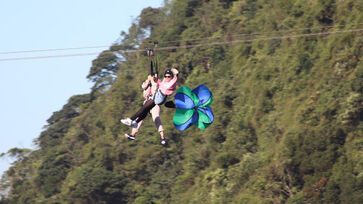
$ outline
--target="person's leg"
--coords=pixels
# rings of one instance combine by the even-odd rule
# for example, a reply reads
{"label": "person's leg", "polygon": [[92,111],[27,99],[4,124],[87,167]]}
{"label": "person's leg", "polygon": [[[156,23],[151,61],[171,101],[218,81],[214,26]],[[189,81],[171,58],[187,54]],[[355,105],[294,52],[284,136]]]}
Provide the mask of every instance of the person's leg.
{"label": "person's leg", "polygon": [[138,123],[144,119],[145,119],[148,113],[155,105],[154,101],[151,99],[150,99],[145,102],[144,103],[142,107],[131,117],[129,118],[121,119],[121,122],[126,125],[130,126],[134,128],[135,128],[139,125],[136,123]]}
{"label": "person's leg", "polygon": [[141,121],[137,124],[139,125],[135,128],[132,128],[132,130],[131,134],[127,133],[126,132],[125,137],[131,140],[135,140],[137,138],[135,137],[141,126],[143,122],[144,121]]}
{"label": "person's leg", "polygon": [[161,143],[164,144],[166,143],[166,140],[164,136],[164,131],[160,117],[160,107],[159,105],[155,105],[154,108],[151,109],[151,112],[152,118],[155,124],[156,128],[160,134],[161,139]]}
{"label": "person's leg", "polygon": [[161,144],[164,145],[166,144],[166,138],[164,136],[164,131],[160,131],[159,133],[160,133]]}
{"label": "person's leg", "polygon": [[137,122],[137,123],[141,121],[146,118],[147,115],[150,111],[155,105],[154,101],[151,99],[147,101],[146,101],[142,107],[131,117],[129,118],[132,120]]}
{"label": "person's leg", "polygon": [[132,130],[131,135],[135,137],[136,134],[138,133],[143,122],[144,121],[140,121],[138,124],[137,128],[132,128]]}

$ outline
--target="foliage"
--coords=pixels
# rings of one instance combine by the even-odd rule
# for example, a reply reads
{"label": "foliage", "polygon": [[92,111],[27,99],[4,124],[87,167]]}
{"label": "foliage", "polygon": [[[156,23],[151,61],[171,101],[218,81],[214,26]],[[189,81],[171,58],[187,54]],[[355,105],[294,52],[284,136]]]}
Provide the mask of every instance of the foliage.
{"label": "foliage", "polygon": [[228,41],[253,39],[360,28],[363,17],[359,1],[257,0],[171,0],[160,8],[145,8],[127,32],[122,32],[119,41],[94,59],[88,78],[95,83],[91,93],[71,97],[67,104],[49,118],[44,130],[35,141],[39,148],[31,151],[15,148],[0,156],[12,156],[17,159],[2,178],[0,188],[0,203],[239,203],[362,203],[363,167],[362,153],[363,133],[363,98],[362,39],[358,33],[350,33],[299,38],[254,41],[236,44],[159,51],[161,72],[167,67],[176,67],[180,70],[178,86],[195,87],[204,83],[212,92],[215,100],[211,106],[215,119],[212,125],[203,131],[192,127],[182,132],[176,130],[171,122],[174,110],[163,108],[161,116],[168,141],[168,147],[161,146],[159,136],[152,121],[147,117],[135,141],[129,141],[122,136],[131,129],[120,124],[119,120],[132,114],[142,104],[143,100],[139,86],[148,74],[148,60],[140,54],[118,52],[123,49],[144,49],[149,41],[159,40],[160,47],[204,44]]}

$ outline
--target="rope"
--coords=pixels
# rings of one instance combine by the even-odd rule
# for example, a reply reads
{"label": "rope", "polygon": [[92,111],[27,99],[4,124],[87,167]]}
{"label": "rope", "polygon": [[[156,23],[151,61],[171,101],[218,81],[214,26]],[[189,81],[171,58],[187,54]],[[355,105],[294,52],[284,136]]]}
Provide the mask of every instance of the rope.
{"label": "rope", "polygon": [[158,49],[161,50],[168,50],[184,48],[188,48],[201,47],[210,46],[223,45],[241,43],[246,43],[258,41],[277,40],[283,39],[296,38],[304,37],[317,36],[321,36],[328,35],[345,33],[352,32],[362,32],[363,30],[363,29],[356,29],[354,30],[349,30],[339,31],[327,32],[315,33],[307,34],[293,35],[281,36],[277,37],[261,38],[244,40],[226,41],[222,42],[210,43],[203,44],[189,45],[180,46],[164,47]]}
{"label": "rope", "polygon": [[14,54],[25,53],[42,52],[57,51],[74,50],[88,49],[103,48],[110,47],[108,46],[90,46],[88,47],[82,47],[66,48],[49,49],[36,50],[32,50],[16,51],[4,52],[0,52],[0,54]]}
{"label": "rope", "polygon": [[[313,27],[309,27],[293,29],[284,30],[268,32],[262,32],[248,33],[232,35],[214,37],[198,38],[194,38],[183,40],[179,40],[169,41],[157,42],[160,44],[164,44],[180,42],[185,42],[196,41],[205,40],[216,39],[226,37],[232,37],[249,36],[280,33],[285,32],[291,32],[317,29],[332,28],[342,27],[346,26],[363,25],[363,23],[358,23],[356,24],[351,24],[341,25],[329,26]],[[0,52],[0,55],[13,54],[28,53],[41,52],[58,51],[75,50],[90,49],[103,48],[107,48],[111,46],[107,45],[102,45],[100,46],[91,46],[81,47],[63,48],[49,49],[29,50],[18,51]],[[145,44],[153,44],[151,43],[142,43]]]}
{"label": "rope", "polygon": [[[359,23],[357,24],[349,24],[345,25],[329,26],[313,27],[309,27],[294,29],[285,30],[268,32],[260,32],[250,33],[231,35],[227,35],[228,38],[229,37],[233,37],[248,36],[261,35],[268,34],[272,34],[286,32],[293,32],[300,31],[317,29],[332,28],[347,26],[356,25],[363,25],[363,23]],[[226,37],[226,36],[217,36],[215,37],[197,38],[193,39],[181,40],[167,41],[159,42],[159,44],[175,43],[179,42],[183,42],[198,41],[203,40],[216,39]],[[145,43],[148,44],[150,43]]]}
{"label": "rope", "polygon": [[[247,43],[259,41],[278,40],[293,38],[309,37],[316,36],[323,36],[337,34],[348,33],[352,33],[363,32],[363,29],[354,29],[350,30],[346,30],[327,32],[313,33],[307,34],[289,35],[273,37],[264,38],[260,38],[244,40],[225,41],[219,42],[199,44],[189,45],[178,46],[160,47],[157,49],[160,51],[172,50],[177,49],[185,49],[199,47],[215,46],[232,44]],[[27,60],[38,59],[53,58],[68,57],[79,56],[96,55],[100,53],[80,53],[78,54],[61,55],[45,56],[26,57],[16,58],[4,58],[0,59],[0,61],[6,61]],[[146,50],[136,49],[134,50],[127,50],[109,51],[103,52],[105,53],[109,52],[110,53],[130,53],[143,52]]]}

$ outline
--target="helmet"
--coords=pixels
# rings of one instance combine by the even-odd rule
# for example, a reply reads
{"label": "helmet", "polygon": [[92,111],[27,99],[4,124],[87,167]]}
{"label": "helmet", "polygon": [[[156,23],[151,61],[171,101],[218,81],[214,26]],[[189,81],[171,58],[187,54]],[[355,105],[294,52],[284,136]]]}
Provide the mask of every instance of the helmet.
{"label": "helmet", "polygon": [[174,75],[172,71],[170,70],[172,69],[166,69],[164,73],[164,77],[166,74],[170,74],[173,79],[173,77]]}

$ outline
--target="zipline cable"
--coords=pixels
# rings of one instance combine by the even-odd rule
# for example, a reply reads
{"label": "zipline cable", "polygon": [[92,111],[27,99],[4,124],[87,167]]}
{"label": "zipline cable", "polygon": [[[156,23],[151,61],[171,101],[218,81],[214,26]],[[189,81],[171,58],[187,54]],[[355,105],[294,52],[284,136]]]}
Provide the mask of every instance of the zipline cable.
{"label": "zipline cable", "polygon": [[246,43],[258,41],[276,40],[294,38],[306,37],[317,36],[321,36],[328,35],[345,33],[352,32],[363,32],[363,29],[356,29],[354,30],[350,30],[338,31],[328,32],[314,33],[306,34],[290,35],[275,37],[261,38],[242,40],[227,41],[221,42],[210,43],[200,44],[190,45],[178,46],[164,47],[159,48],[159,50],[168,50],[186,48],[202,47],[209,46],[223,45],[241,43]]}
{"label": "zipline cable", "polygon": [[93,52],[95,53],[81,53],[75,54],[59,55],[43,56],[26,57],[12,58],[4,58],[0,59],[0,61],[9,61],[26,60],[40,59],[53,58],[61,58],[66,57],[83,56],[87,56],[100,54],[97,52]]}
{"label": "zipline cable", "polygon": [[89,46],[87,47],[82,47],[66,48],[61,48],[49,49],[33,50],[14,51],[4,52],[0,52],[0,55],[11,54],[29,53],[38,52],[43,52],[58,51],[75,50],[87,49],[91,49],[102,48],[111,47],[109,46]]}
{"label": "zipline cable", "polygon": [[[227,38],[232,37],[249,36],[280,33],[287,32],[291,32],[307,30],[321,29],[330,28],[335,28],[347,26],[362,25],[363,25],[363,23],[359,23],[355,24],[351,24],[339,25],[329,26],[313,27],[309,27],[293,29],[284,30],[268,32],[264,32],[246,33],[232,35],[220,36],[201,38],[194,38],[183,40],[179,40],[169,41],[157,42],[160,44],[164,44],[180,42],[187,42],[205,40],[222,38],[226,37]],[[61,51],[72,50],[93,49],[100,48],[107,48],[111,46],[109,45],[101,45],[99,46],[90,46],[80,47],[62,48],[46,49],[32,50],[12,51],[4,52],[0,52],[0,55],[28,53],[41,52]],[[152,44],[150,43],[142,43],[145,44]],[[149,41],[151,40],[146,40]]]}
{"label": "zipline cable", "polygon": [[[189,45],[178,46],[160,47],[157,49],[160,51],[179,49],[183,49],[199,47],[203,47],[223,45],[233,44],[246,43],[254,42],[259,41],[278,40],[294,38],[308,37],[317,36],[324,36],[336,34],[349,33],[354,33],[363,32],[363,29],[353,29],[351,30],[346,30],[326,32],[315,33],[305,34],[289,35],[273,37],[263,38],[259,38],[243,40],[226,41],[210,43],[199,44]],[[80,53],[78,54],[59,55],[47,56],[22,57],[20,58],[0,58],[0,61],[6,61],[27,60],[38,59],[53,58],[68,57],[79,56],[96,55],[100,53]],[[134,50],[126,50],[110,51],[106,51],[105,53],[109,52],[110,53],[129,53],[144,52],[145,50],[140,49],[136,49]]]}
{"label": "zipline cable", "polygon": [[350,24],[344,25],[330,26],[312,27],[307,27],[303,28],[293,29],[284,30],[267,32],[261,32],[249,33],[230,35],[220,36],[201,38],[189,39],[185,40],[181,40],[167,41],[159,42],[159,44],[175,43],[180,42],[185,42],[196,41],[213,39],[224,38],[232,37],[249,36],[260,35],[271,34],[287,32],[292,32],[308,30],[321,29],[330,28],[334,28],[346,26],[359,25],[363,25],[363,23],[358,23],[356,24]]}

